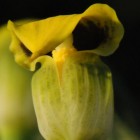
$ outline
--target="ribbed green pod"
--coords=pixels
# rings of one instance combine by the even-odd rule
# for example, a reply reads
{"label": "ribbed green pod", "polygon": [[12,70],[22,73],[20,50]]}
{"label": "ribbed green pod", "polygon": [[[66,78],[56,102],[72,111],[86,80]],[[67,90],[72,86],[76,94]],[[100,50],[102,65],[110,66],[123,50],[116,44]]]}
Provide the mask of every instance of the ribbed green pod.
{"label": "ribbed green pod", "polygon": [[42,67],[34,74],[32,81],[33,97],[35,108],[36,113],[40,131],[46,140],[103,140],[107,139],[107,137],[111,129],[113,112],[113,100],[112,79],[110,71],[106,65],[99,59],[99,57],[91,53],[82,52],[78,52],[71,55],[66,58],[64,65],[62,69],[62,79],[60,80],[57,67],[54,61],[51,57],[43,57],[38,60],[42,63]]}

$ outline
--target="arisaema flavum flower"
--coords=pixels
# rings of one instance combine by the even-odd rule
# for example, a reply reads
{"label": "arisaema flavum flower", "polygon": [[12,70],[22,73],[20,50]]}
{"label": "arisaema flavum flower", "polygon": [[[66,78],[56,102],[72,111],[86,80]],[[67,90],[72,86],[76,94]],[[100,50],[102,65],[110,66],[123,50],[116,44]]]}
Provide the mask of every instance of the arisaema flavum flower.
{"label": "arisaema flavum flower", "polygon": [[[8,30],[6,24],[4,27],[4,25],[0,27],[0,140],[22,140],[25,135],[26,134],[33,131],[36,126],[36,122],[34,110],[32,100],[31,91],[30,80],[31,82],[32,73],[24,69],[23,69],[15,63],[14,58],[11,52],[10,53],[9,47],[11,39],[10,34]],[[28,21],[18,21],[18,24],[24,23]]]}
{"label": "arisaema flavum flower", "polygon": [[[24,24],[19,26],[10,21],[9,20],[8,27],[12,34],[12,42],[10,46],[11,51],[14,53],[16,62],[24,67],[34,71],[37,67],[37,69],[32,78],[32,90],[34,105],[36,113],[39,129],[44,138],[48,140],[106,140],[112,128],[113,108],[113,96],[112,77],[109,68],[101,61],[100,56],[106,56],[112,54],[117,48],[123,36],[123,27],[118,18],[114,10],[106,4],[93,4],[84,12],[80,14],[62,15]],[[52,56],[48,55],[52,51]]]}

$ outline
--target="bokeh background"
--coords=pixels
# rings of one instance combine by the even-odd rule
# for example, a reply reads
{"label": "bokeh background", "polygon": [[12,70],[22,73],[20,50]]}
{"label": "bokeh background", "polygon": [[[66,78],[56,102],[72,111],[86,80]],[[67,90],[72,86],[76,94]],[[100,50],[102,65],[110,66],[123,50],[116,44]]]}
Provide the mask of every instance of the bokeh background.
{"label": "bokeh background", "polygon": [[136,134],[140,136],[140,78],[140,51],[139,47],[140,47],[140,0],[105,0],[107,1],[99,0],[0,0],[0,25],[6,23],[9,19],[14,20],[26,18],[35,18],[40,19],[61,14],[65,14],[80,13],[84,11],[87,7],[94,3],[106,3],[115,9],[120,20],[124,26],[125,30],[125,34],[123,40],[121,41],[119,49],[112,55],[103,59],[109,66],[113,74],[114,88],[115,111],[128,126],[133,129]]}

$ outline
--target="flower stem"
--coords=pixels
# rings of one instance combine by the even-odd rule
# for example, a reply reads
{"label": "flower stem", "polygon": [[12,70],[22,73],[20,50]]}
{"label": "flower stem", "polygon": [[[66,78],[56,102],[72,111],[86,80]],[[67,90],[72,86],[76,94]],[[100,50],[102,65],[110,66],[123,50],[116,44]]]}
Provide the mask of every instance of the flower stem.
{"label": "flower stem", "polygon": [[18,129],[12,128],[2,128],[0,132],[0,139],[3,140],[23,140],[23,136],[22,132]]}

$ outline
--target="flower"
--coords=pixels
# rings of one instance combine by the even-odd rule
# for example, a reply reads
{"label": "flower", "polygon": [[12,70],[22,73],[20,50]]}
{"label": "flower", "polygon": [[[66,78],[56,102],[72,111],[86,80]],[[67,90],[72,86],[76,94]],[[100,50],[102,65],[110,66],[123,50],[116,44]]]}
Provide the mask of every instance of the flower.
{"label": "flower", "polygon": [[[114,10],[106,4],[93,4],[84,12],[80,14],[76,14],[52,17],[18,26],[9,20],[8,27],[12,34],[12,41],[10,47],[12,52],[14,53],[16,62],[28,69],[35,70],[39,62],[41,65],[34,74],[32,80],[32,89],[34,105],[36,113],[39,129],[44,138],[50,140],[54,139],[57,140],[76,140],[107,139],[108,136],[112,128],[113,108],[113,96],[112,77],[109,68],[100,60],[99,56],[106,56],[112,54],[118,47],[124,32],[122,24],[120,23]],[[86,38],[89,38],[89,34],[84,38],[80,38],[80,33],[78,39],[80,42],[85,39],[85,44],[93,45],[94,49],[85,48],[79,51],[79,45],[77,45],[77,31],[79,27],[86,30],[86,33],[92,33],[93,37],[91,40],[86,42]],[[52,51],[52,57],[46,54]]]}

